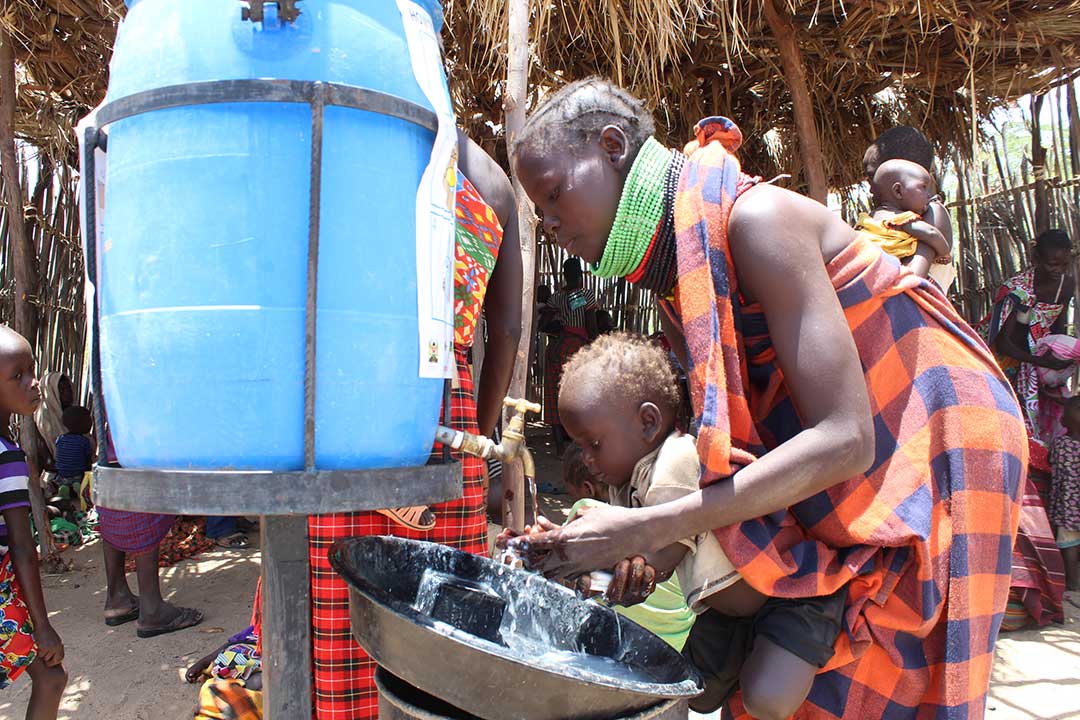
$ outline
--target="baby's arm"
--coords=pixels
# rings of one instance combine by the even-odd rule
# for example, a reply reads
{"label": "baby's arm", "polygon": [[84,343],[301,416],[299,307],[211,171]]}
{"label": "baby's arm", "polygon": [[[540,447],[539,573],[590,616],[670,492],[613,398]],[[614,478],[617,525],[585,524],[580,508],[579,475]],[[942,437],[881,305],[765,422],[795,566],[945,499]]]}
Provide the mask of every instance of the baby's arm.
{"label": "baby's arm", "polygon": [[936,257],[935,251],[928,244],[918,241],[915,255],[908,257],[905,263],[909,270],[919,276],[924,278],[928,277],[930,268]]}
{"label": "baby's arm", "polygon": [[902,229],[916,239],[920,245],[927,245],[935,253],[931,261],[937,257],[950,257],[949,245],[941,231],[933,225],[921,219],[917,219],[901,226]]}

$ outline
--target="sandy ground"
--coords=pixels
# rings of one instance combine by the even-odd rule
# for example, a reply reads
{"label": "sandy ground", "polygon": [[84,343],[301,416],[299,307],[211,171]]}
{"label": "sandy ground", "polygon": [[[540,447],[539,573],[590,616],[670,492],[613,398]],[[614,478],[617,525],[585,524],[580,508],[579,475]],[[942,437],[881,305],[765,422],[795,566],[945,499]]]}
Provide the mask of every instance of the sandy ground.
{"label": "sandy ground", "polygon": [[[103,606],[106,587],[100,543],[96,541],[66,554],[76,563],[73,572],[43,578],[51,620],[64,641],[69,681],[59,715],[60,720],[176,720],[192,718],[197,688],[182,681],[182,674],[190,663],[219,646],[230,635],[243,629],[250,622],[253,594],[259,570],[259,551],[213,551],[161,571],[163,593],[170,602],[202,609],[207,617],[199,627],[146,640],[136,638],[135,622],[111,629],[103,623]],[[22,719],[32,686],[25,673],[12,688],[0,692],[0,720]],[[133,573],[129,578],[133,590],[136,586]]]}
{"label": "sandy ground", "polygon": [[[65,642],[70,680],[59,715],[60,720],[189,720],[196,701],[196,687],[185,683],[181,676],[190,663],[217,647],[230,635],[248,626],[260,557],[258,549],[239,551],[215,550],[162,571],[162,590],[171,602],[201,608],[207,617],[200,627],[148,640],[137,639],[134,622],[114,629],[104,625],[102,612],[105,584],[100,544],[95,542],[66,554],[75,562],[73,572],[44,578],[46,597],[53,622]],[[1067,619],[1064,625],[1004,635],[998,643],[993,686],[985,718],[997,720],[1080,718],[1080,593],[1071,593],[1066,605]],[[10,690],[0,692],[0,720],[22,719],[30,691],[29,678],[24,675]],[[537,456],[540,477],[558,488],[562,485],[557,461],[546,451]],[[561,520],[569,504],[565,495],[542,499],[542,513]],[[529,445],[545,449],[540,438],[532,437]]]}
{"label": "sandy ground", "polygon": [[[207,619],[197,628],[148,640],[136,639],[134,623],[108,629],[101,618],[105,584],[100,547],[96,542],[70,553],[76,568],[67,574],[45,577],[45,590],[53,622],[65,641],[70,679],[59,716],[61,720],[188,720],[195,703],[195,687],[182,682],[182,673],[189,664],[247,625],[259,561],[259,550],[211,552],[162,571],[163,589],[170,601],[203,609]],[[1006,635],[999,640],[993,687],[986,717],[995,720],[1011,720],[1080,718],[1080,607],[1067,601],[1067,624]],[[22,718],[31,687],[25,675],[10,689],[0,694],[0,720]],[[1080,604],[1080,593],[1071,593],[1070,600]]]}

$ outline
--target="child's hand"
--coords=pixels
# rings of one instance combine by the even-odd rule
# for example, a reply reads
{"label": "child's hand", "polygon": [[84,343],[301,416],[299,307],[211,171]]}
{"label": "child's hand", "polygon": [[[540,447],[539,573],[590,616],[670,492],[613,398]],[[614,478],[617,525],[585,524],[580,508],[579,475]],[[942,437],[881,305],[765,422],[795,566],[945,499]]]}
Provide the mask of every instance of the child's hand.
{"label": "child's hand", "polygon": [[47,624],[43,627],[35,628],[33,635],[37,648],[39,657],[50,667],[54,667],[60,665],[64,659],[65,651],[62,640],[51,624]]}
{"label": "child's hand", "polygon": [[648,564],[643,556],[638,556],[620,561],[613,570],[613,578],[604,597],[613,604],[629,606],[643,602],[655,591],[657,575],[655,568]]}

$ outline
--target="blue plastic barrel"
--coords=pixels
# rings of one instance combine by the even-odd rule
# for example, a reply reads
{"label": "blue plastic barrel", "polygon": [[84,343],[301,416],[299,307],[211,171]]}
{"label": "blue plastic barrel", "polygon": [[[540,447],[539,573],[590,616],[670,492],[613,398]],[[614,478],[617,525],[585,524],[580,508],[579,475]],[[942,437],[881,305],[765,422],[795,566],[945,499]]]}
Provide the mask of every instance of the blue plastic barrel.
{"label": "blue plastic barrel", "polygon": [[[119,461],[127,467],[158,468],[297,470],[304,466],[304,364],[311,137],[310,105],[302,103],[229,103],[158,110],[116,121],[108,126],[107,195],[102,237],[98,238],[101,360],[104,400]],[[408,121],[360,110],[328,105],[325,111],[318,280],[316,462],[319,469],[360,469],[424,464],[430,451],[440,407],[442,380],[419,378],[415,220],[417,186],[430,157],[434,133]],[[272,5],[262,25],[241,19],[241,3],[224,0],[129,0],[110,66],[107,103],[147,90],[200,81],[267,78],[338,83],[381,91],[432,109],[414,78],[401,13],[395,0],[300,0],[296,23],[274,23]],[[420,6],[440,13],[437,1],[425,0]]]}

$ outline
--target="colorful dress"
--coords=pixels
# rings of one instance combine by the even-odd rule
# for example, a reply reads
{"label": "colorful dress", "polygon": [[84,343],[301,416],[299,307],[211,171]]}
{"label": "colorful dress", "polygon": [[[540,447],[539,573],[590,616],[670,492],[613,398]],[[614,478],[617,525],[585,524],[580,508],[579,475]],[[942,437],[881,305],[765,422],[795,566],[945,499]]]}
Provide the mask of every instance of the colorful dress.
{"label": "colorful dress", "polygon": [[[748,582],[766,595],[792,598],[822,596],[848,586],[845,622],[833,657],[816,678],[798,718],[982,718],[995,643],[1009,592],[1008,559],[1017,527],[1027,454],[1020,408],[987,347],[937,290],[860,237],[826,265],[863,364],[874,424],[876,456],[870,470],[782,511],[715,531],[728,556]],[[705,484],[720,481],[801,431],[802,423],[778,366],[762,308],[742,302],[727,242],[727,219],[737,195],[750,185],[732,154],[742,135],[727,119],[711,119],[698,125],[698,141],[681,176],[675,208],[679,276],[672,310],[681,322],[687,343],[692,400],[699,423],[698,447]],[[730,704],[735,717],[747,716],[738,695]]]}
{"label": "colorful dress", "polygon": [[[318,720],[373,720],[378,716],[377,693],[372,676],[376,666],[351,635],[347,585],[330,567],[327,555],[330,545],[338,539],[364,535],[390,535],[441,543],[473,553],[487,553],[487,524],[481,459],[454,452],[454,457],[463,463],[464,497],[431,507],[437,518],[436,528],[427,532],[407,530],[377,512],[354,512],[309,517],[309,551],[311,566],[315,715]],[[468,358],[490,277],[496,263],[502,239],[502,229],[494,210],[485,202],[471,182],[458,171],[455,282],[455,347],[456,373],[451,396],[451,426],[467,432],[479,433],[472,373]],[[432,456],[441,456],[442,445],[435,444]]]}
{"label": "colorful dress", "polygon": [[[1050,490],[1049,443],[1064,431],[1061,425],[1062,408],[1059,404],[1041,400],[1039,367],[996,353],[996,360],[1010,381],[1023,410],[1030,451],[1029,478],[1025,487],[1019,532],[1012,556],[1012,588],[1003,630],[1016,630],[1033,623],[1039,626],[1064,621],[1063,604],[1065,582],[1064,565],[1046,513]],[[1065,310],[1068,303],[1045,303],[1038,300],[1034,285],[1034,268],[1029,268],[1006,282],[999,290],[989,319],[988,338],[992,346],[1010,316],[1021,305],[1031,308],[1027,340],[1029,352],[1034,353],[1039,342],[1051,336],[1054,324]]]}
{"label": "colorful dress", "polygon": [[[8,549],[8,536],[6,526],[0,516],[0,689],[8,687],[36,658],[37,650],[33,635],[33,626],[28,609],[23,600]],[[28,488],[28,469],[23,451],[18,446],[4,438],[0,438],[0,510],[22,507],[31,508]]]}
{"label": "colorful dress", "polygon": [[1080,545],[1080,441],[1068,435],[1063,435],[1052,442],[1050,453],[1050,462],[1052,469],[1052,485],[1049,517],[1058,530],[1058,545],[1062,548]]}

